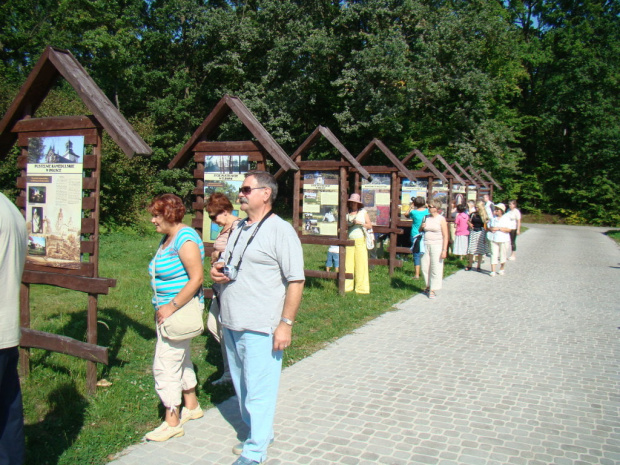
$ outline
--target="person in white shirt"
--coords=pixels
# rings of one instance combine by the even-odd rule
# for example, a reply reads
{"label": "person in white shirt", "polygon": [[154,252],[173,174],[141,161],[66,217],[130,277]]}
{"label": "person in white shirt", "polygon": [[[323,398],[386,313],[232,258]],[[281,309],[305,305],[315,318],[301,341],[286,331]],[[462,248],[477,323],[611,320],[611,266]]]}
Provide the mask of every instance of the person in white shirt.
{"label": "person in white shirt", "polygon": [[[497,275],[504,275],[508,248],[510,241],[511,219],[504,215],[506,208],[503,203],[499,203],[494,206],[494,212],[495,216],[490,220],[488,230],[493,234],[490,240],[491,246],[491,271],[490,276],[493,277]],[[496,274],[496,267],[499,262],[500,268]]]}
{"label": "person in white shirt", "polygon": [[0,464],[21,465],[24,460],[25,443],[24,438],[24,425],[22,399],[17,367],[18,363],[18,347],[20,340],[20,288],[26,257],[28,236],[25,219],[16,206],[0,192],[0,282],[2,282],[2,299],[0,299],[0,365]]}
{"label": "person in white shirt", "polygon": [[511,220],[512,224],[511,225],[510,239],[511,243],[511,254],[508,260],[516,260],[516,254],[517,246],[516,241],[517,235],[520,235],[521,222],[522,216],[520,211],[517,207],[517,201],[513,199],[509,201],[509,210],[506,214]]}

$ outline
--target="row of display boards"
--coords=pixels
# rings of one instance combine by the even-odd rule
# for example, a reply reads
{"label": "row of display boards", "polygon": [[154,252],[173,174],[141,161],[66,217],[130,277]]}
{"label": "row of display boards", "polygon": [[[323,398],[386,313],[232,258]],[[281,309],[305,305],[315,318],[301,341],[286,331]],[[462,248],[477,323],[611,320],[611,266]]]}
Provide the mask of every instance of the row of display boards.
{"label": "row of display boards", "polygon": [[[47,47],[0,123],[0,158],[5,159],[15,143],[22,149],[17,161],[21,173],[16,182],[21,193],[15,201],[25,217],[29,234],[26,267],[23,277],[20,305],[22,333],[21,348],[21,372],[26,376],[30,367],[29,348],[41,348],[87,359],[87,388],[94,393],[97,381],[96,363],[108,364],[108,349],[97,344],[97,297],[116,285],[116,280],[98,276],[99,238],[100,181],[103,131],[107,132],[128,157],[151,154],[151,149],[113,105],[69,51]],[[359,192],[372,221],[374,232],[390,238],[386,258],[370,260],[371,264],[388,266],[390,275],[401,263],[396,254],[409,253],[408,247],[398,247],[397,240],[410,223],[403,215],[411,199],[417,196],[440,199],[449,220],[456,204],[488,194],[501,187],[485,170],[448,163],[439,155],[430,160],[416,149],[400,160],[380,140],[374,139],[355,158],[328,128],[318,126],[290,157],[240,100],[225,95],[170,163],[169,168],[183,167],[192,159],[196,162],[194,215],[192,226],[201,233],[208,253],[220,229],[204,213],[205,201],[212,192],[223,192],[230,198],[236,213],[242,215],[237,197],[245,173],[254,169],[272,171],[277,178],[293,175],[293,224],[303,244],[339,245],[341,264],[346,262],[346,246],[354,244],[347,237],[347,199],[351,192]],[[86,341],[30,329],[30,287],[34,284],[44,284],[82,292],[88,296]],[[35,112],[60,76],[71,84],[92,115],[34,118]],[[235,115],[252,136],[247,141],[216,141],[218,128],[231,114]],[[342,266],[337,273],[306,269],[306,277],[337,279],[339,292],[344,294],[344,280],[351,277]],[[312,148],[321,139],[326,140],[334,156],[330,159],[312,160]],[[379,166],[365,166],[364,162],[374,150],[384,155],[386,163]]]}

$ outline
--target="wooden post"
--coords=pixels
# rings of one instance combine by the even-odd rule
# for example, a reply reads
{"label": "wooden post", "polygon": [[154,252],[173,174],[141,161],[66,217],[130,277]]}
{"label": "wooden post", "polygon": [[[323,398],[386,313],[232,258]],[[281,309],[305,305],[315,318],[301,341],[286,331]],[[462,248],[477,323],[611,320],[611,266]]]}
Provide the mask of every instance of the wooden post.
{"label": "wooden post", "polygon": [[[20,301],[20,326],[23,328],[30,328],[30,318],[29,295],[30,285],[22,282],[21,284]],[[30,361],[30,352],[29,348],[24,348],[20,347],[19,351],[20,353],[20,377],[25,378],[29,375]]]}
{"label": "wooden post", "polygon": [[[340,200],[339,223],[339,239],[348,239],[348,228],[346,218],[348,212],[347,203],[347,186],[348,182],[347,171],[345,167],[340,167],[339,172]],[[345,292],[346,253],[346,247],[340,246],[339,251],[339,261],[340,265],[338,275],[338,284],[339,294],[344,296]]]}

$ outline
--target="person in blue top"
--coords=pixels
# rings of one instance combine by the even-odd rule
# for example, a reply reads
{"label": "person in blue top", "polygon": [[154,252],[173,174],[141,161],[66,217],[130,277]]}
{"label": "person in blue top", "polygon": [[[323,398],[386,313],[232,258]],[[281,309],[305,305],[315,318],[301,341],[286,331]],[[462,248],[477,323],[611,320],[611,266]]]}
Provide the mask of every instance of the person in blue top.
{"label": "person in blue top", "polygon": [[420,270],[421,258],[423,254],[421,250],[422,242],[422,235],[420,232],[420,227],[423,221],[423,218],[429,214],[429,210],[426,206],[426,200],[422,197],[418,195],[410,204],[409,209],[406,213],[406,216],[412,220],[411,237],[412,246],[411,248],[413,255],[415,274],[413,278],[418,280],[420,277]]}
{"label": "person in blue top", "polygon": [[[153,301],[157,326],[157,339],[153,367],[156,390],[165,408],[165,421],[157,428],[146,435],[146,439],[152,441],[165,441],[173,437],[184,436],[183,424],[188,421],[202,417],[203,413],[197,399],[195,389],[197,381],[190,355],[191,338],[183,340],[172,340],[162,335],[161,326],[168,317],[195,298],[194,303],[204,308],[203,285],[203,266],[205,253],[202,239],[194,229],[181,223],[186,210],[181,199],[174,194],[163,194],[152,201],[148,208],[157,232],[164,235],[157,251],[149,266],[149,272],[154,290]],[[184,402],[183,410],[179,412],[182,398]]]}

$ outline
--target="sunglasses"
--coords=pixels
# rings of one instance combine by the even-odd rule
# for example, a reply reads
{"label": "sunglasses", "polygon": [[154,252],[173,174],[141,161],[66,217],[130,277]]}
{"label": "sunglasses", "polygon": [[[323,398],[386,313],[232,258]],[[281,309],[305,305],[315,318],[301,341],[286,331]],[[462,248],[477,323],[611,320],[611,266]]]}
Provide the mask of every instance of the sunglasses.
{"label": "sunglasses", "polygon": [[249,186],[243,186],[239,188],[239,192],[245,195],[249,195],[253,190],[258,189],[264,189],[267,187],[255,187],[253,188]]}
{"label": "sunglasses", "polygon": [[211,221],[215,221],[217,217],[221,212],[220,212],[213,214],[209,214],[208,216]]}

